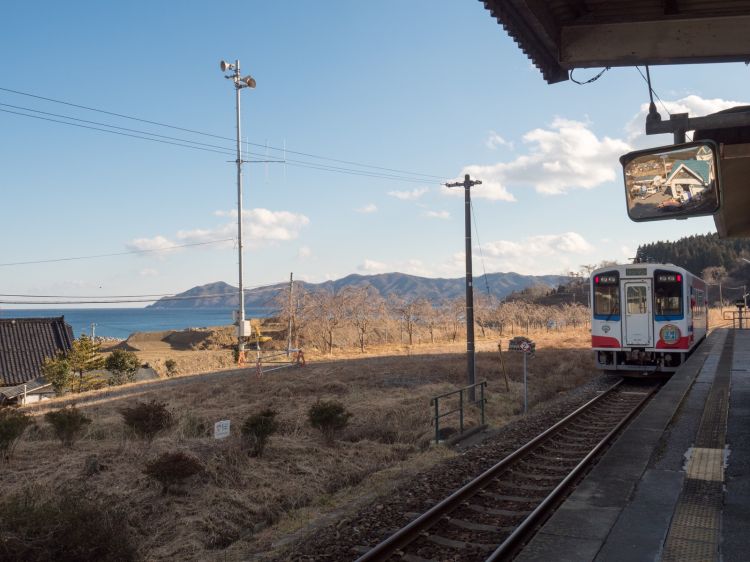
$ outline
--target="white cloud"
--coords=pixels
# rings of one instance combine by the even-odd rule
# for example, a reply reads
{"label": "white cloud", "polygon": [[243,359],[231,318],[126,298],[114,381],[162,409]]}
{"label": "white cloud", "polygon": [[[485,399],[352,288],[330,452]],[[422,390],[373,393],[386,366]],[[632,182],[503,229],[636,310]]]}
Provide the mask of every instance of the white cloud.
{"label": "white cloud", "polygon": [[490,131],[488,138],[485,143],[485,144],[489,149],[493,150],[500,146],[507,147],[511,149],[514,147],[513,143],[506,140],[494,131]]}
{"label": "white cloud", "polygon": [[[675,101],[663,100],[664,105],[670,114],[679,113],[689,113],[690,117],[699,117],[741,105],[747,105],[748,102],[733,101],[716,98],[709,99],[694,95],[689,95]],[[646,102],[641,105],[639,111],[625,127],[627,138],[629,143],[639,148],[672,143],[672,135],[657,135],[650,139],[645,133],[645,123],[650,103]],[[669,119],[661,103],[657,103],[657,109],[660,113],[663,121]]]}
{"label": "white cloud", "polygon": [[[471,165],[464,168],[461,175],[468,174],[484,182],[472,190],[472,195],[476,198],[511,201],[516,200],[508,190],[509,186],[530,186],[540,193],[551,195],[564,194],[573,189],[592,189],[604,183],[615,180],[619,166],[618,157],[631,149],[625,141],[608,137],[599,138],[589,129],[589,124],[578,121],[556,118],[547,129],[535,129],[525,134],[522,141],[530,146],[529,152],[510,161],[489,165]],[[444,188],[442,192],[461,196],[461,190]]]}
{"label": "white cloud", "polygon": [[427,211],[424,213],[426,217],[433,218],[441,219],[445,220],[450,219],[450,212],[445,210],[440,211]]}
{"label": "white cloud", "polygon": [[297,257],[303,259],[308,258],[312,256],[312,249],[307,246],[301,246],[298,250]]}
{"label": "white cloud", "polygon": [[146,268],[139,271],[139,275],[142,277],[155,277],[159,275],[159,273],[156,269],[150,268]]}
{"label": "white cloud", "polygon": [[174,242],[160,235],[150,238],[137,238],[126,244],[127,249],[131,251],[148,252],[168,249],[176,245]]}
{"label": "white cloud", "polygon": [[359,213],[368,214],[377,212],[378,208],[377,207],[374,203],[370,203],[362,207],[355,209],[355,211]]}
{"label": "white cloud", "polygon": [[556,255],[560,253],[571,254],[583,254],[594,250],[593,246],[579,234],[574,232],[568,232],[559,234],[531,236],[520,242],[516,242],[504,240],[495,241],[484,245],[484,254],[494,257],[505,257],[532,256],[536,257]]}
{"label": "white cloud", "polygon": [[[285,211],[272,211],[260,208],[243,211],[243,239],[254,248],[269,243],[287,241],[296,239],[301,229],[310,223],[309,218],[302,214]],[[226,217],[234,219],[212,228],[201,228],[177,231],[174,242],[161,235],[151,238],[137,238],[126,245],[130,250],[157,250],[176,245],[185,244],[198,244],[218,240],[236,238],[237,230],[236,218],[237,210],[230,211],[216,211],[212,214],[218,217]],[[229,240],[211,247],[232,247],[233,242]]]}
{"label": "white cloud", "polygon": [[418,199],[428,192],[429,188],[424,188],[416,188],[410,191],[391,191],[387,194],[401,200],[414,200]]}
{"label": "white cloud", "polygon": [[388,265],[382,262],[374,261],[376,260],[365,259],[364,262],[357,267],[358,270],[363,272],[370,273],[382,273],[388,271]]}

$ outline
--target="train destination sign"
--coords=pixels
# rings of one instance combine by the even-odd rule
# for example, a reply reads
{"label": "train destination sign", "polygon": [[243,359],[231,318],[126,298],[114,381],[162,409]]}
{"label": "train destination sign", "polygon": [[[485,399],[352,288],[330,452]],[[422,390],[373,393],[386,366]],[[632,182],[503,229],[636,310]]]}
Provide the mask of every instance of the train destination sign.
{"label": "train destination sign", "polygon": [[618,279],[617,275],[609,274],[603,274],[601,275],[595,276],[595,284],[604,285],[615,285],[618,283]]}
{"label": "train destination sign", "polygon": [[647,276],[647,268],[626,268],[625,271],[625,275],[628,276],[642,277]]}
{"label": "train destination sign", "polygon": [[676,273],[660,273],[656,277],[657,282],[670,282],[672,283],[677,282],[681,282],[682,276]]}

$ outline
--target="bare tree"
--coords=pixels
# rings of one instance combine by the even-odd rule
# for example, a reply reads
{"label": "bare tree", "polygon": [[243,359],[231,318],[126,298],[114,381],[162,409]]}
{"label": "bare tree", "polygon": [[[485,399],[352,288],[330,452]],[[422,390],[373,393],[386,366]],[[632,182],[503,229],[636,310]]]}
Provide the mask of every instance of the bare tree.
{"label": "bare tree", "polygon": [[342,290],[341,294],[344,314],[346,318],[356,330],[358,344],[361,352],[364,353],[367,336],[378,316],[382,308],[383,300],[378,291],[368,283],[367,285],[356,287],[348,287]]}
{"label": "bare tree", "polygon": [[392,309],[397,315],[401,321],[402,325],[408,336],[409,340],[409,345],[413,345],[413,338],[416,326],[417,320],[418,307],[416,301],[410,301],[394,295],[390,298],[390,305]]}
{"label": "bare tree", "polygon": [[340,294],[327,291],[318,291],[313,293],[309,293],[305,302],[305,313],[310,320],[306,330],[309,338],[319,343],[321,348],[332,355],[334,332],[338,329],[344,318],[343,300]]}
{"label": "bare tree", "polygon": [[435,332],[440,320],[438,312],[432,303],[428,299],[422,298],[414,302],[416,315],[416,320],[420,326],[426,330],[430,337],[430,342],[435,343]]}

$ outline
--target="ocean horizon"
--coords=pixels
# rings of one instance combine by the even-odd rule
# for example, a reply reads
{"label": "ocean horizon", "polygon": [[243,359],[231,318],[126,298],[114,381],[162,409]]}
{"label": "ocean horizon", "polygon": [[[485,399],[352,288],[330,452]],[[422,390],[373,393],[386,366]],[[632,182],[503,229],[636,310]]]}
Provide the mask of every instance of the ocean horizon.
{"label": "ocean horizon", "polygon": [[[91,335],[93,323],[96,336],[125,339],[134,332],[151,332],[215,326],[227,326],[233,324],[233,308],[90,308],[10,309],[2,308],[0,312],[0,319],[16,318],[53,317],[64,316],[65,320],[72,328],[76,339],[83,334]],[[267,308],[248,308],[245,315],[249,318],[269,317],[274,310]]]}

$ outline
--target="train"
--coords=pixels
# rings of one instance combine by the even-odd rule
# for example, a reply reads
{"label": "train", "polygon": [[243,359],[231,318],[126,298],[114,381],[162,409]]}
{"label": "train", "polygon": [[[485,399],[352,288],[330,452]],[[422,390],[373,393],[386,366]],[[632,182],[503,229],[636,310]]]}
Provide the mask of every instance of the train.
{"label": "train", "polygon": [[708,306],[705,281],[685,269],[672,264],[652,263],[635,263],[627,265],[613,265],[594,270],[591,275],[591,338],[597,369],[620,372],[633,376],[675,372],[708,334]]}

